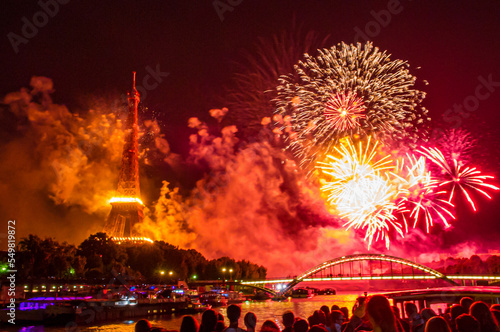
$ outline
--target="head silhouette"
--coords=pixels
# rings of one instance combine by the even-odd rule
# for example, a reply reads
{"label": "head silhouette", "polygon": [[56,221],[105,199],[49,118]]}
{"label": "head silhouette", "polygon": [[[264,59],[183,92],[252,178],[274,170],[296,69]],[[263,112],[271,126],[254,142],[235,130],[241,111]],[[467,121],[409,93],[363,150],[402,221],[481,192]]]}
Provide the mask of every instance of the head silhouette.
{"label": "head silhouette", "polygon": [[198,332],[199,328],[199,325],[196,319],[195,319],[191,316],[184,316],[181,323],[180,330],[179,332]]}
{"label": "head silhouette", "polygon": [[135,326],[135,332],[149,332],[151,329],[151,325],[149,321],[144,319],[142,319],[138,321]]}
{"label": "head silhouette", "polygon": [[260,332],[280,332],[280,330],[278,326],[274,322],[270,320],[266,320],[263,324],[260,330]]}
{"label": "head silhouette", "polygon": [[479,323],[482,331],[499,331],[498,327],[495,322],[492,313],[491,313],[487,304],[481,301],[477,301],[472,304],[470,308],[470,313]]}
{"label": "head silhouette", "polygon": [[462,314],[456,318],[455,323],[457,331],[458,332],[480,332],[480,325],[478,321],[472,316],[468,314]]}
{"label": "head silhouette", "polygon": [[378,327],[385,332],[397,332],[395,321],[395,317],[389,302],[385,296],[381,295],[374,295],[369,298],[366,307],[366,313],[374,329]]}
{"label": "head silhouette", "polygon": [[239,319],[241,315],[241,309],[238,305],[232,304],[228,306],[227,311],[227,316],[230,322],[233,323],[237,322]]}
{"label": "head silhouette", "polygon": [[451,330],[448,324],[444,318],[440,316],[436,316],[429,319],[426,324],[425,331],[428,332],[451,332]]}
{"label": "head silhouette", "polygon": [[282,315],[283,325],[286,327],[292,327],[295,321],[295,317],[293,312],[291,311],[287,311]]}
{"label": "head silhouette", "polygon": [[218,316],[216,312],[211,309],[207,309],[202,315],[201,326],[200,324],[199,332],[210,332],[214,331],[218,320]]}
{"label": "head silhouette", "polygon": [[309,328],[307,321],[301,318],[300,318],[296,320],[293,326],[294,332],[307,332]]}
{"label": "head silhouette", "polygon": [[257,321],[256,315],[252,312],[248,312],[244,317],[244,323],[247,328],[247,330],[255,330],[256,325]]}

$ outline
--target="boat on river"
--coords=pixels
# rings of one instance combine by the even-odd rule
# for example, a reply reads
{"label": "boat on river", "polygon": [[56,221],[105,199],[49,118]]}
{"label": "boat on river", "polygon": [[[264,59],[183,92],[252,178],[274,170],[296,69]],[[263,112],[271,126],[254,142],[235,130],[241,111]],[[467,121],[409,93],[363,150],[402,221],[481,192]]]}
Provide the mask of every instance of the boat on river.
{"label": "boat on river", "polygon": [[235,304],[244,302],[248,300],[241,292],[231,291],[227,291],[223,293],[222,292],[222,296],[226,297],[228,305],[229,304]]}
{"label": "boat on river", "polygon": [[[45,325],[62,324],[69,322],[74,322],[78,324],[91,324],[120,319],[136,317],[145,317],[151,315],[157,315],[177,313],[184,314],[192,314],[204,311],[211,306],[193,301],[188,298],[181,300],[177,298],[141,298],[133,293],[107,298],[94,298],[90,296],[73,296],[69,297],[52,296],[36,297],[16,303],[15,314],[16,324],[31,324],[36,323]],[[10,318],[10,308],[0,309],[0,322],[7,323]]]}
{"label": "boat on river", "polygon": [[[77,310],[78,305],[92,298],[89,296],[84,297],[82,296],[44,296],[40,297],[36,297],[26,300],[22,300],[16,304],[15,311],[15,320],[22,322],[47,322],[56,319],[63,320],[72,318]],[[10,308],[0,309],[0,322],[6,323],[11,317],[7,314],[10,312]]]}
{"label": "boat on river", "polygon": [[291,297],[294,298],[310,298],[314,296],[314,292],[313,289],[307,288],[298,288],[293,290],[292,289]]}
{"label": "boat on river", "polygon": [[336,295],[336,290],[333,288],[325,288],[327,289],[322,289],[317,292],[317,295]]}
{"label": "boat on river", "polygon": [[200,294],[199,298],[199,302],[205,305],[210,305],[208,306],[215,307],[226,306],[228,303],[228,299],[221,294],[220,292],[214,291],[209,291],[211,292],[207,292]]}
{"label": "boat on river", "polygon": [[249,300],[250,299],[253,301],[267,301],[271,299],[272,297],[270,294],[264,291],[260,290],[258,290],[253,296],[249,296]]}
{"label": "boat on river", "polygon": [[203,304],[199,302],[194,302],[188,301],[185,306],[185,307],[180,310],[179,312],[183,314],[192,314],[201,313],[205,311],[206,310],[211,308],[211,306]]}

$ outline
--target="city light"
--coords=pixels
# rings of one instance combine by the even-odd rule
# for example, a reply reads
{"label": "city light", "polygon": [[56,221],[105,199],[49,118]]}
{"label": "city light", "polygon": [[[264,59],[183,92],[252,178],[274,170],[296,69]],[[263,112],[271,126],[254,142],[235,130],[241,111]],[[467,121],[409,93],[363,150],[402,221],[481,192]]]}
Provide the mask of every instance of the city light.
{"label": "city light", "polygon": [[120,203],[137,203],[141,205],[144,205],[141,199],[140,199],[136,197],[114,197],[109,200],[110,205],[111,204]]}
{"label": "city light", "polygon": [[153,243],[154,241],[149,238],[145,237],[111,237],[111,241],[118,242],[118,244],[121,244],[123,242],[146,242]]}

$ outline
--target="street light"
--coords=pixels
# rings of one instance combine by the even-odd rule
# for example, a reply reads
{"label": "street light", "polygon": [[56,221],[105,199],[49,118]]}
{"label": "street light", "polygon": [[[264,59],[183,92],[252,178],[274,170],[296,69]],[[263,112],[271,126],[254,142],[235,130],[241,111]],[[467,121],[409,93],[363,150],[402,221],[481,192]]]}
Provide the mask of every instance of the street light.
{"label": "street light", "polygon": [[231,269],[233,268],[229,269],[230,275],[230,282],[232,279],[232,275],[233,269]]}
{"label": "street light", "polygon": [[226,268],[225,267],[222,269],[223,273],[223,278],[224,276],[223,280],[225,281],[225,276]]}

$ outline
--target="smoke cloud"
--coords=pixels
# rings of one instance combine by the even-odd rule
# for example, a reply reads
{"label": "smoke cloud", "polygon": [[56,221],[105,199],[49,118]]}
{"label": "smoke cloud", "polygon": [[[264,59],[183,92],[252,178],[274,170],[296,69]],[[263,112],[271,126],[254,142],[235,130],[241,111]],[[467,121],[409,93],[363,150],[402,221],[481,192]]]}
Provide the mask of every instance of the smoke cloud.
{"label": "smoke cloud", "polygon": [[[368,252],[359,230],[344,230],[343,221],[327,208],[317,184],[311,182],[279,146],[276,139],[281,133],[270,128],[270,121],[263,121],[261,133],[253,142],[245,142],[238,138],[238,127],[231,125],[220,128],[228,109],[214,109],[209,111],[220,129],[215,131],[198,118],[190,118],[185,130],[191,130],[189,156],[184,160],[172,151],[157,122],[153,120],[141,121],[140,144],[140,163],[142,168],[157,169],[154,177],[150,172],[141,172],[141,185],[144,196],[152,197],[145,211],[145,221],[136,228],[143,235],[181,247],[197,249],[210,259],[226,256],[239,260],[246,259],[267,267],[269,276],[296,275],[326,260],[345,255]],[[17,219],[18,239],[32,233],[78,244],[92,233],[101,231],[110,209],[108,202],[115,192],[120,166],[124,133],[122,118],[126,113],[123,107],[102,105],[82,114],[71,113],[65,106],[53,104],[50,95],[54,90],[52,80],[42,77],[33,77],[30,87],[4,96],[0,115],[7,133],[2,136],[0,172],[0,216],[2,220]],[[453,228],[429,234],[415,228],[402,239],[398,236],[392,237],[391,250],[386,251],[383,245],[374,245],[371,252],[379,252],[424,262],[435,260],[444,253],[469,255],[485,248],[475,245],[475,238],[453,240]],[[198,177],[193,188],[174,187],[178,177],[187,175],[194,168]],[[167,165],[171,171],[169,175],[158,176]]]}
{"label": "smoke cloud", "polygon": [[177,246],[195,248],[211,258],[229,256],[238,259],[249,259],[270,268],[270,274],[278,275],[284,271],[300,272],[318,260],[331,258],[333,252],[338,252],[342,247],[363,249],[358,239],[353,238],[352,232],[340,231],[338,222],[326,209],[317,187],[306,181],[293,162],[287,159],[283,153],[266,142],[252,143],[237,149],[236,127],[229,126],[222,129],[220,137],[209,136],[205,125],[197,119],[190,119],[189,123],[199,131],[191,136],[191,149],[190,162],[199,165],[208,165],[209,174],[197,182],[196,187],[188,198],[182,202],[177,190],[168,190],[168,183],[164,183],[162,194],[155,207],[155,214],[139,228],[143,234],[165,240]]}
{"label": "smoke cloud", "polygon": [[[52,103],[50,95],[54,90],[52,80],[44,77],[33,77],[30,83],[31,88],[8,94],[3,98],[2,117],[7,120],[2,123],[11,133],[5,137],[0,145],[2,156],[0,166],[0,198],[1,202],[0,215],[1,220],[16,219],[18,239],[33,232],[40,236],[49,236],[65,241],[79,243],[91,233],[102,231],[104,221],[110,209],[108,202],[115,192],[121,160],[124,134],[121,116],[125,115],[123,108],[117,107],[113,109],[103,106],[89,111],[81,115],[70,112],[65,106]],[[171,153],[158,133],[157,124],[150,122],[142,133],[150,136],[154,151],[168,161]],[[142,150],[143,160],[152,154]]]}

